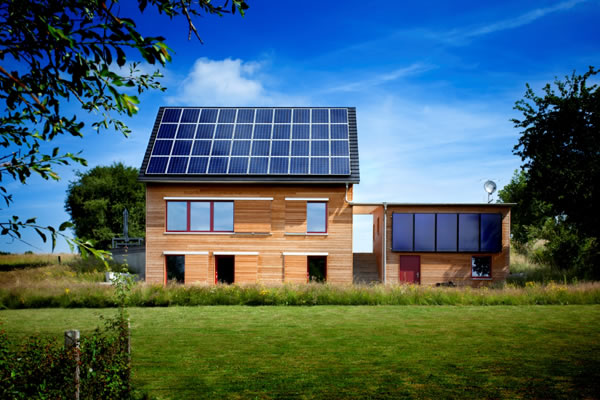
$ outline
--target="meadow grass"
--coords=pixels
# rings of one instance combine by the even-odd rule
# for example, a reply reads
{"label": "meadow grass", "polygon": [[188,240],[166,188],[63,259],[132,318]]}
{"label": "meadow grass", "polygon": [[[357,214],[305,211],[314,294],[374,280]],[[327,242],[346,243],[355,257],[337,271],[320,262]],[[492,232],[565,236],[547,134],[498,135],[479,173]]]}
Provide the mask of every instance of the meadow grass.
{"label": "meadow grass", "polygon": [[[417,398],[465,399],[474,398],[542,398],[547,399],[596,398],[600,390],[600,306],[453,307],[350,307],[330,306],[308,307],[208,307],[131,308],[132,352],[135,386],[163,399],[230,398],[296,398],[301,399],[365,398],[378,399]],[[3,310],[0,314],[5,329],[11,337],[21,338],[37,333],[62,339],[63,330],[74,328],[89,332],[100,323],[98,316],[115,314],[115,309]]]}

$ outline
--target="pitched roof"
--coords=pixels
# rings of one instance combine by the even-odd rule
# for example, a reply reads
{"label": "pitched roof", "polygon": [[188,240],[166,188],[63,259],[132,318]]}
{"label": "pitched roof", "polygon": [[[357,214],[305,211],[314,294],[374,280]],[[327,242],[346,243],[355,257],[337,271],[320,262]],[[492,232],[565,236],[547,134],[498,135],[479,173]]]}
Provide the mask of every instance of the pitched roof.
{"label": "pitched roof", "polygon": [[226,182],[319,183],[359,183],[359,168],[356,111],[353,107],[161,107],[157,115],[140,171],[139,180],[147,182]]}

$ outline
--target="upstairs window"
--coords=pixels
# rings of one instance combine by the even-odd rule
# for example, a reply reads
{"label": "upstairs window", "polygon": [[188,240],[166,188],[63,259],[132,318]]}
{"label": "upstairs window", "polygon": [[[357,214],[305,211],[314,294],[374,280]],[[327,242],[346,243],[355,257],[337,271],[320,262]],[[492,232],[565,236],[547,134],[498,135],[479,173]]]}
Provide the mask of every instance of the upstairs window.
{"label": "upstairs window", "polygon": [[233,219],[234,209],[232,201],[167,201],[167,219],[166,230],[170,232],[234,232]]}
{"label": "upstairs window", "polygon": [[327,233],[327,202],[307,202],[307,214],[306,212],[307,233]]}

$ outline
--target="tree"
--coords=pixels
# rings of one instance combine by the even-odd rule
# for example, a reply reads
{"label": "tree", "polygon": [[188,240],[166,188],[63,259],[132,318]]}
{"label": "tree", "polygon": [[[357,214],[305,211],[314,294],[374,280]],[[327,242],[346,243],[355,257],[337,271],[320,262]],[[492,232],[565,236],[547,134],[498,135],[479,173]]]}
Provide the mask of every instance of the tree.
{"label": "tree", "polygon": [[[523,164],[524,181],[520,196],[526,208],[535,202],[544,203],[544,222],[536,227],[538,236],[548,240],[548,250],[554,264],[561,268],[575,268],[587,271],[595,276],[600,275],[600,216],[592,199],[598,199],[598,185],[600,178],[600,93],[598,85],[588,86],[587,80],[599,72],[591,66],[584,75],[571,74],[562,81],[556,79],[553,88],[549,83],[543,89],[544,95],[539,97],[528,84],[524,98],[516,102],[515,108],[523,113],[523,119],[513,119],[516,128],[523,129],[521,137],[513,152],[522,158]],[[515,185],[511,190],[519,189]]]}
{"label": "tree", "polygon": [[[97,116],[91,127],[96,130],[113,129],[127,136],[130,131],[120,118],[125,115],[133,116],[137,111],[139,101],[136,95],[150,89],[163,90],[158,80],[160,73],[145,74],[139,71],[139,62],[163,66],[172,59],[168,47],[161,36],[145,37],[139,32],[133,19],[121,15],[118,0],[5,0],[0,3],[0,106],[4,108],[0,121],[0,144],[4,149],[4,154],[0,154],[0,193],[8,208],[13,200],[4,183],[7,178],[25,183],[32,173],[47,179],[60,179],[53,167],[73,163],[86,165],[86,161],[78,154],[63,152],[57,147],[46,152],[47,144],[60,135],[84,136],[86,126],[77,115],[66,112],[66,106],[77,104],[82,112]],[[189,28],[189,39],[193,33],[200,39],[193,19],[206,14],[220,15],[238,10],[242,15],[248,6],[245,0],[222,1],[215,6],[210,0],[138,0],[137,5],[142,14],[149,6],[168,18],[185,18]],[[58,228],[37,226],[34,218],[23,220],[16,215],[7,221],[0,221],[1,234],[20,239],[20,229],[33,227],[45,241],[44,230],[50,234],[54,246],[57,235],[63,235],[69,244],[86,245],[82,242],[71,242],[62,232],[71,225],[65,222]],[[122,72],[127,65],[129,72]]]}
{"label": "tree", "polygon": [[96,248],[105,250],[109,248],[113,237],[121,236],[123,219],[123,212],[126,208],[129,213],[129,237],[145,237],[145,185],[137,181],[138,169],[131,167],[127,167],[120,163],[116,163],[110,166],[98,166],[84,173],[78,171],[77,175],[78,179],[70,183],[65,202],[65,210],[70,214],[76,236],[83,240],[92,240],[95,244]]}

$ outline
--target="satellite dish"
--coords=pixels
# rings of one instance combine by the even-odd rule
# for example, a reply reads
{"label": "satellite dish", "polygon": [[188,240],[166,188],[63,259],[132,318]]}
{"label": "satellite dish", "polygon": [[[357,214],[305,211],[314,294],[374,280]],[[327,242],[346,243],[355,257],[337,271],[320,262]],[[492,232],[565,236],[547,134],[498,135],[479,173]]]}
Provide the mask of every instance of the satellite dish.
{"label": "satellite dish", "polygon": [[489,180],[484,183],[484,188],[486,192],[490,195],[494,193],[495,192],[497,188],[496,183],[490,180]]}

